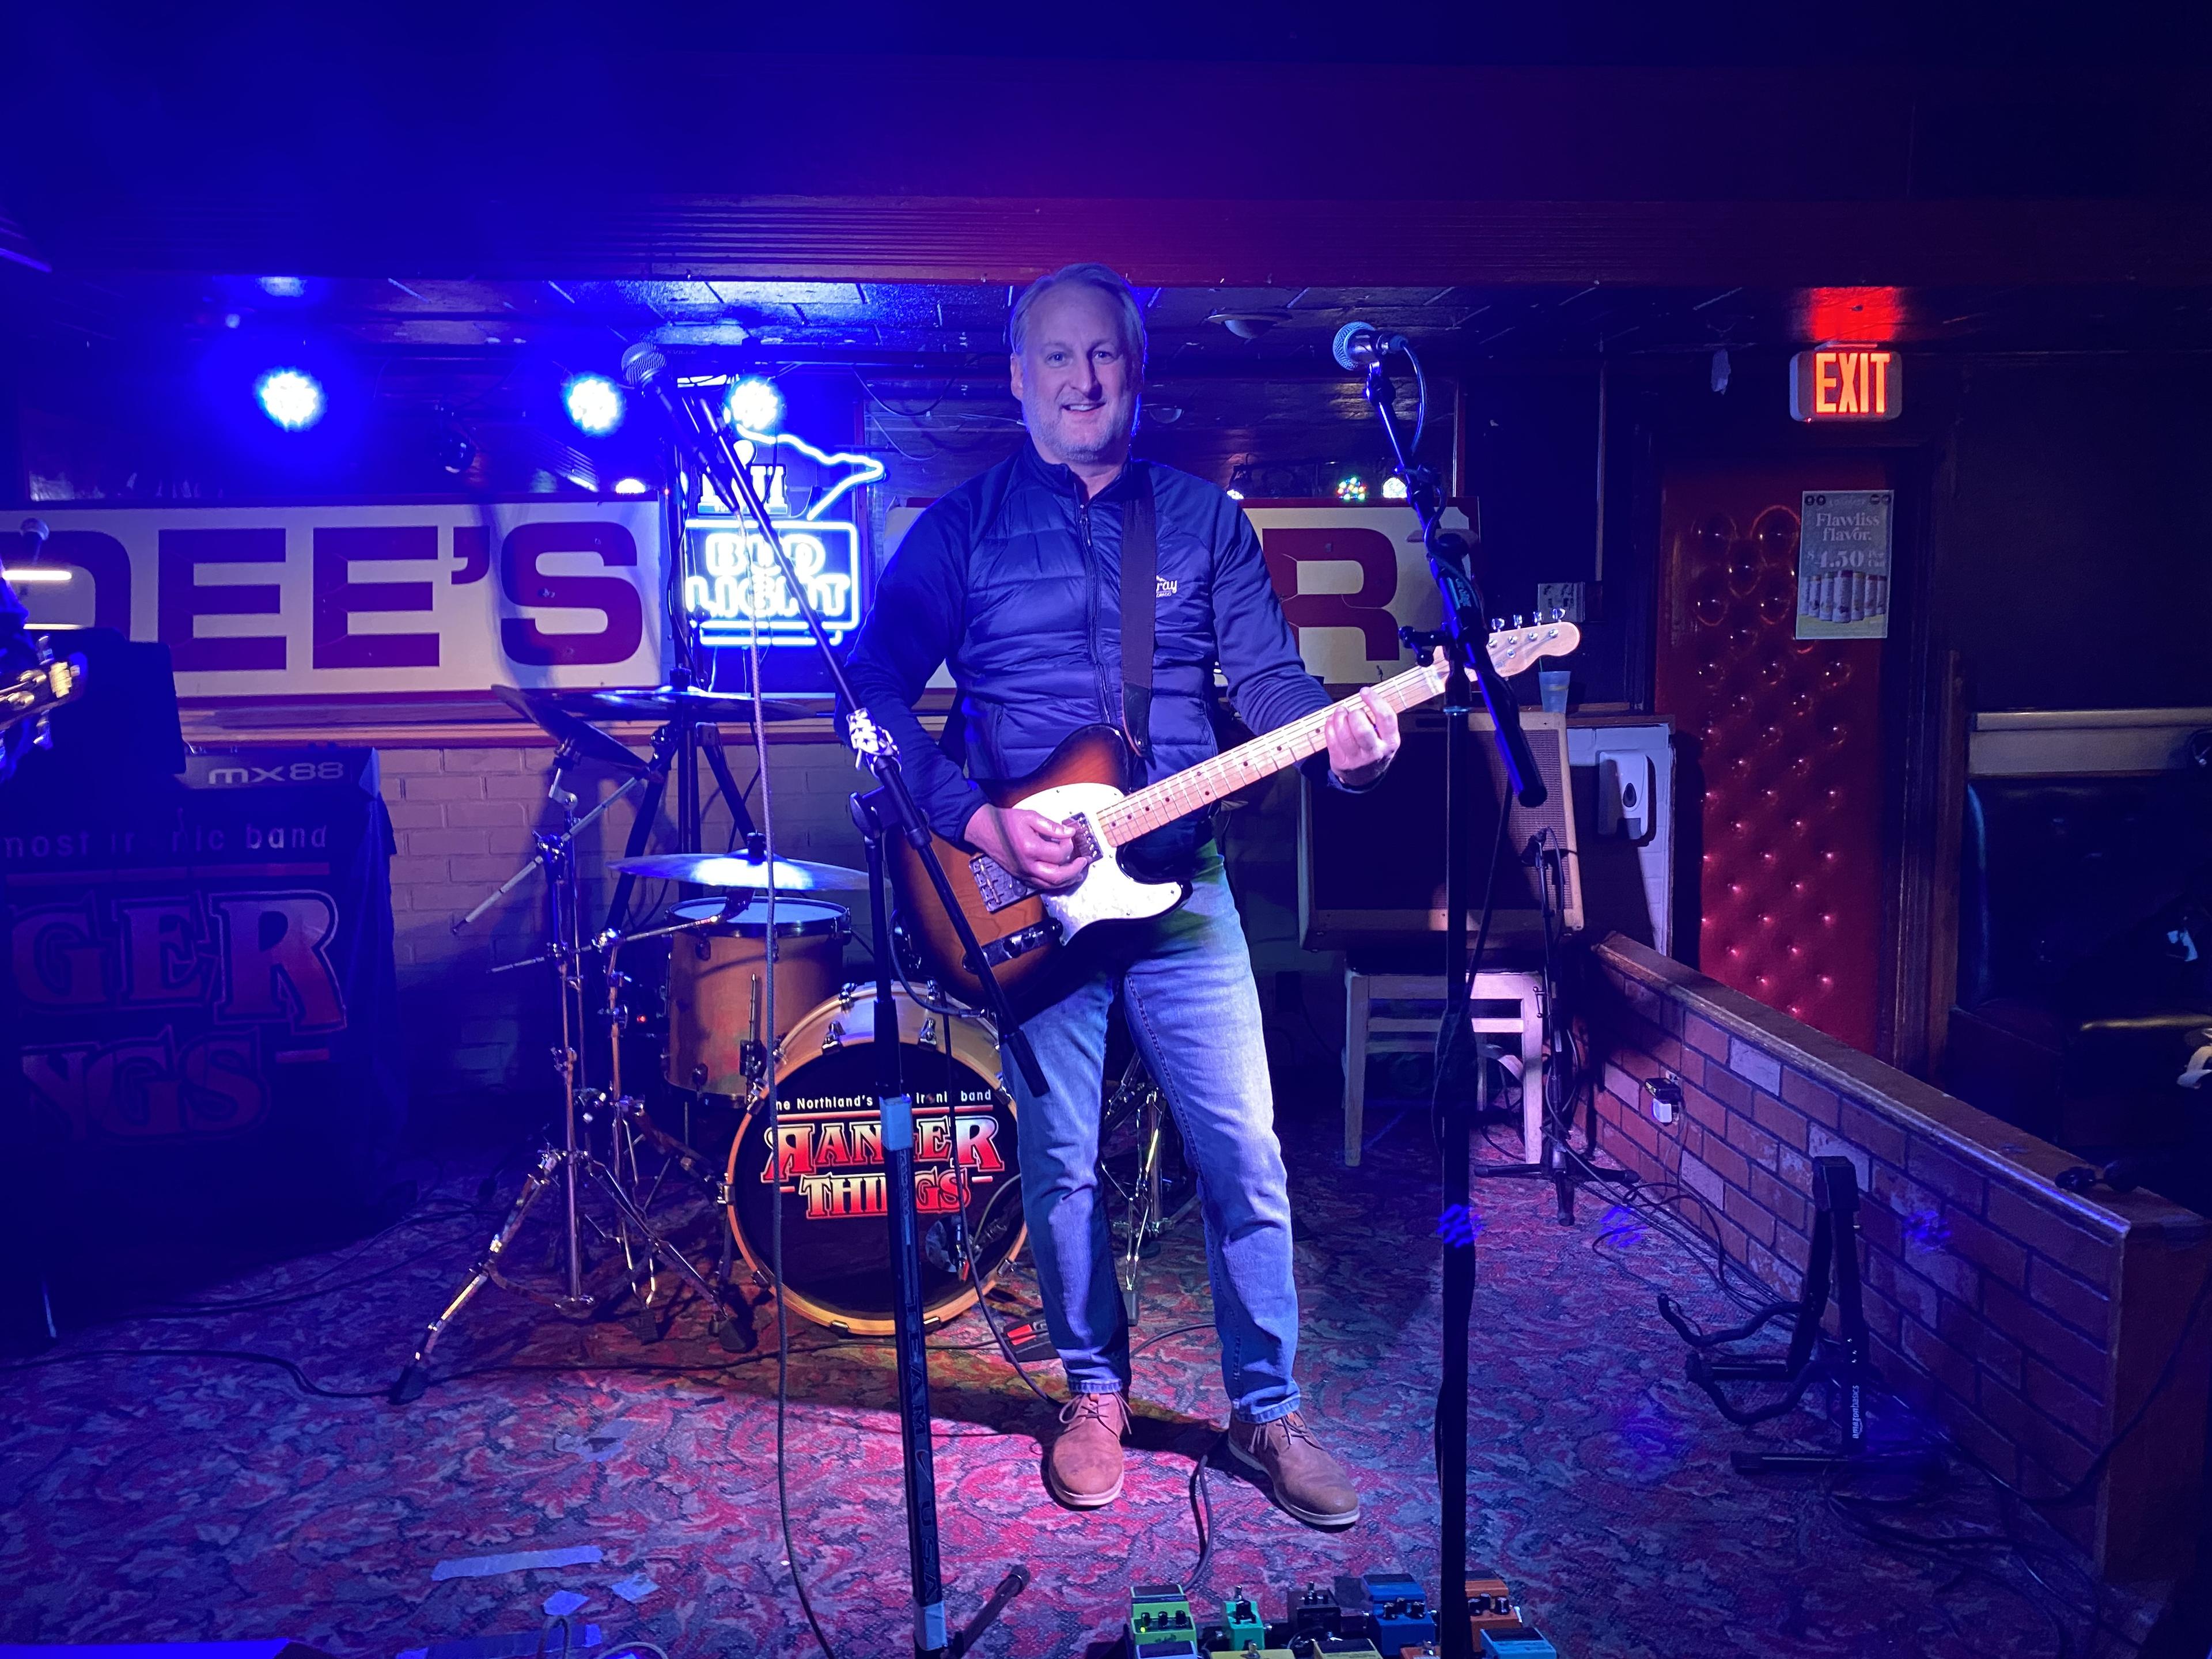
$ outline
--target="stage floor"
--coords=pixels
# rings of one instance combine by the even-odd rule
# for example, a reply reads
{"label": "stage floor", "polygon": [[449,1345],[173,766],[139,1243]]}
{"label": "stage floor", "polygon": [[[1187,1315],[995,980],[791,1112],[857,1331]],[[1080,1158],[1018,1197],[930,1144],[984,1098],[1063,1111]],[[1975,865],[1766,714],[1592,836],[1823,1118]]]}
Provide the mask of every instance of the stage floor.
{"label": "stage floor", "polygon": [[[344,1287],[338,1293],[216,1317],[145,1318],[76,1334],[34,1367],[0,1375],[0,1642],[78,1643],[290,1637],[362,1659],[470,1638],[537,1634],[549,1595],[573,1590],[605,1644],[640,1638],[686,1656],[805,1653],[811,1646],[777,1535],[773,1343],[732,1362],[686,1308],[668,1339],[648,1347],[618,1323],[579,1328],[489,1290],[441,1349],[440,1382],[408,1408],[380,1396],[487,1227],[451,1215],[200,1294],[204,1299]],[[1682,1380],[1682,1348],[1652,1306],[1662,1286],[1710,1325],[1737,1317],[1686,1255],[1652,1231],[1599,1237],[1608,1201],[1586,1194],[1577,1228],[1556,1225],[1549,1188],[1500,1182],[1481,1189],[1471,1535],[1568,1657],[2048,1654],[2065,1650],[2018,1560],[1984,1550],[1906,1556],[1867,1542],[1813,1484],[1741,1480],[1727,1455],[1749,1440]],[[1439,1519],[1429,1449],[1439,1322],[1434,1166],[1418,1118],[1389,1130],[1361,1170],[1344,1170],[1326,1117],[1287,1126],[1304,1306],[1299,1369],[1309,1413],[1361,1481],[1365,1518],[1339,1535],[1307,1530],[1231,1474],[1209,1477],[1218,1543],[1193,1599],[1206,1620],[1239,1587],[1280,1618],[1287,1593],[1333,1575],[1401,1567],[1436,1588]],[[1152,1264],[1137,1340],[1137,1441],[1122,1500],[1093,1516],[1061,1510],[1042,1489],[1039,1444],[1050,1423],[969,1315],[932,1339],[945,1578],[956,1628],[1017,1561],[1036,1576],[977,1650],[997,1655],[1108,1655],[1133,1582],[1184,1579],[1197,1553],[1187,1477],[1225,1413],[1195,1217]],[[906,1551],[890,1348],[795,1325],[787,1468],[798,1558],[831,1639],[848,1656],[907,1651]],[[1986,1486],[1960,1475],[1947,1501],[1885,1517],[1924,1531],[2001,1527]],[[594,1564],[435,1578],[441,1561],[580,1547],[600,1552]],[[2112,1591],[2094,1653],[2128,1653],[2149,1610]],[[281,1367],[181,1348],[280,1356],[321,1387],[375,1397],[313,1398]],[[2081,1583],[2076,1558],[2039,1553],[2036,1570],[2063,1591]],[[1811,1442],[1822,1428],[1808,1411],[1775,1425],[1771,1444]],[[2068,1615],[2077,1656],[2093,1616],[2086,1598]],[[463,1179],[425,1207],[453,1210]]]}

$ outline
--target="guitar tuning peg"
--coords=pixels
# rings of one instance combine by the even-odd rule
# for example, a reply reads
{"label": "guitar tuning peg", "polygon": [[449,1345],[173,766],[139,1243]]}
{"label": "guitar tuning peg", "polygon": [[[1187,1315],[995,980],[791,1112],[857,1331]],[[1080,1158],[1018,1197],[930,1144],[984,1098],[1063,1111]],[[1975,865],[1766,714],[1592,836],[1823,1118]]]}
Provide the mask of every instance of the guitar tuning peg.
{"label": "guitar tuning peg", "polygon": [[1517,629],[1526,626],[1526,618],[1523,613],[1515,613],[1513,618],[1513,626]]}
{"label": "guitar tuning peg", "polygon": [[1504,632],[1505,628],[1504,619],[1501,617],[1492,617],[1490,620],[1490,631],[1493,633]]}
{"label": "guitar tuning peg", "polygon": [[1565,606],[1554,606],[1551,612],[1549,619],[1554,623],[1565,621]]}

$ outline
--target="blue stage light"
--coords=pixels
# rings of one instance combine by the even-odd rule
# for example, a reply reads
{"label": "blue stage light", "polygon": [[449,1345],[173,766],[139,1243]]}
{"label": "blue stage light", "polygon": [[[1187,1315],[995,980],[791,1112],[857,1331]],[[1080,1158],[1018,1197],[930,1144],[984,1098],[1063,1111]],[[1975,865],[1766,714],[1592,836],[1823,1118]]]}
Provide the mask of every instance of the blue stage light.
{"label": "blue stage light", "polygon": [[304,297],[307,284],[302,277],[293,276],[270,276],[258,278],[258,284],[264,293],[272,297],[291,299]]}
{"label": "blue stage light", "polygon": [[757,377],[749,377],[732,383],[726,397],[726,409],[732,424],[742,430],[757,434],[769,434],[775,430],[783,413],[783,399],[774,382]]}
{"label": "blue stage light", "polygon": [[621,389],[606,376],[586,373],[572,377],[563,386],[563,402],[573,424],[587,435],[604,436],[619,428],[625,414],[625,398]]}
{"label": "blue stage light", "polygon": [[286,431],[303,431],[317,424],[325,413],[325,397],[322,385],[311,374],[295,368],[279,368],[264,372],[255,383],[255,395],[261,409],[274,423]]}
{"label": "blue stage light", "polygon": [[644,480],[632,477],[626,477],[617,480],[613,486],[615,493],[619,495],[630,496],[642,495],[651,493],[650,487]]}

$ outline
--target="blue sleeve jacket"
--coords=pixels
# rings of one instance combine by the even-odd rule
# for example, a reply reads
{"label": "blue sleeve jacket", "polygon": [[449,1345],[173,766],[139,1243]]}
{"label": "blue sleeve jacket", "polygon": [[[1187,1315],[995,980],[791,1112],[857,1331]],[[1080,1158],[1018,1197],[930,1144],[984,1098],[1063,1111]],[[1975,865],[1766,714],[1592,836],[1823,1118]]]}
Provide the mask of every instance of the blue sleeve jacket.
{"label": "blue sleeve jacket", "polygon": [[[925,733],[911,707],[940,664],[951,665],[971,773],[985,780],[1020,777],[1038,769],[1067,735],[1087,724],[1121,725],[1120,555],[1124,514],[1141,467],[1152,482],[1158,527],[1158,592],[1148,782],[1196,764],[1218,751],[1206,710],[1210,681],[1218,661],[1237,714],[1261,733],[1328,705],[1328,694],[1304,666],[1271,584],[1257,536],[1235,502],[1211,483],[1143,460],[1087,501],[1069,470],[1046,463],[1026,441],[1015,455],[933,503],[910,529],[886,568],[848,656],[848,674],[864,706],[896,738],[910,786],[935,830],[956,840],[986,796]],[[1146,861],[1165,863],[1190,850],[1205,832],[1203,817],[1146,836]]]}

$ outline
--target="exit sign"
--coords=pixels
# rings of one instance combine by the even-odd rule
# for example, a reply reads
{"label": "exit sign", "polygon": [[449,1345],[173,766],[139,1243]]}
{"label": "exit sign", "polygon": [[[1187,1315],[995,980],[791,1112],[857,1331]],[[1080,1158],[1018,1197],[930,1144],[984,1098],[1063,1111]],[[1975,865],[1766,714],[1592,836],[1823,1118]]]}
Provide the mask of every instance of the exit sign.
{"label": "exit sign", "polygon": [[1802,351],[1793,356],[1790,386],[1790,414],[1800,422],[1883,421],[1898,418],[1902,404],[1901,360],[1892,349],[1870,346],[1826,346]]}

